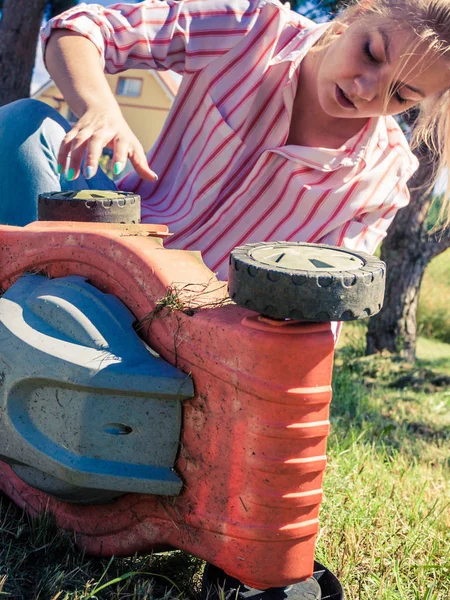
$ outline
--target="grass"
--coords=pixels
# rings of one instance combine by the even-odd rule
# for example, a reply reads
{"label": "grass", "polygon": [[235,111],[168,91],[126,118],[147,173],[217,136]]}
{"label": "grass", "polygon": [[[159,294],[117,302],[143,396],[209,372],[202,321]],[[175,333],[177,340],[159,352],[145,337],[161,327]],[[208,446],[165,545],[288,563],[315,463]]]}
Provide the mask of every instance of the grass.
{"label": "grass", "polygon": [[450,596],[450,381],[450,346],[421,340],[418,348],[419,359],[413,367],[394,361],[389,356],[365,357],[361,355],[365,329],[360,326],[347,326],[336,361],[332,418],[333,428],[328,449],[329,463],[325,483],[325,499],[321,515],[323,530],[318,543],[317,558],[335,570],[343,582],[349,599],[412,600],[447,600]]}
{"label": "grass", "polygon": [[179,551],[149,556],[135,556],[126,558],[106,559],[89,557],[75,548],[73,537],[70,533],[58,530],[49,514],[35,519],[30,518],[3,496],[0,497],[0,598],[31,600],[87,600],[92,598],[116,600],[134,599],[147,600],[155,598],[166,600],[177,598],[196,600],[200,597],[202,562]]}
{"label": "grass", "polygon": [[450,250],[447,251],[436,257],[427,267],[421,289],[418,312],[418,330],[421,335],[427,337],[431,337],[450,344],[450,305],[448,301],[450,285]]}
{"label": "grass", "polygon": [[[335,572],[343,584],[347,600],[450,600],[450,344],[423,337],[419,340],[417,363],[412,367],[385,355],[364,357],[365,324],[346,324],[336,356],[331,417],[332,429],[328,446],[329,463],[324,484],[325,496],[321,512],[321,527],[317,543],[316,558]],[[104,559],[89,557],[76,550],[72,534],[57,529],[48,515],[32,520],[5,497],[0,495],[0,598],[32,600],[87,600],[91,598],[114,600],[169,600],[173,598],[200,600],[203,562],[178,551],[126,558]],[[424,284],[421,300],[421,331],[434,334],[445,329],[433,313],[441,298],[447,298],[450,287],[450,260],[444,255],[433,262]],[[441,318],[450,327],[450,310]]]}

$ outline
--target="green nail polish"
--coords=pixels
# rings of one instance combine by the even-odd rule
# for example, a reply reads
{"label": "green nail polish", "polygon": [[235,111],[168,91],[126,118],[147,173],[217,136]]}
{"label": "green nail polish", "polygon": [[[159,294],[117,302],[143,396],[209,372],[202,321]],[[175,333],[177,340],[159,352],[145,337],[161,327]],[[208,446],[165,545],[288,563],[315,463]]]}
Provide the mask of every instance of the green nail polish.
{"label": "green nail polish", "polygon": [[57,170],[58,174],[61,174],[63,169],[61,164],[58,164],[57,166]]}
{"label": "green nail polish", "polygon": [[72,181],[74,179],[75,175],[75,170],[72,168],[71,167],[68,171],[67,175],[67,179],[68,181]]}
{"label": "green nail polish", "polygon": [[119,175],[122,170],[122,163],[120,162],[116,162],[113,167],[114,176],[115,175]]}

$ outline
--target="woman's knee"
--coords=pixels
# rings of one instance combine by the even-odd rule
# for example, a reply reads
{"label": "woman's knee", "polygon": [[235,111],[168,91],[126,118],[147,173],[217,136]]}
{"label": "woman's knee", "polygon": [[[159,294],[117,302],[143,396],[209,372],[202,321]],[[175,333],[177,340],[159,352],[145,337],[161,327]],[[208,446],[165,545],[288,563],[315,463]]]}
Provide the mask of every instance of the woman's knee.
{"label": "woman's knee", "polygon": [[43,128],[62,138],[66,132],[70,130],[70,125],[62,115],[52,107],[42,102],[32,99],[21,99],[0,108],[0,130],[3,140],[7,139],[11,136],[17,140],[23,141],[39,131]]}
{"label": "woman's knee", "polygon": [[58,111],[49,105],[38,100],[28,98],[24,98],[3,106],[0,109],[0,118],[2,119],[6,118],[10,119],[19,120],[19,123],[23,122],[27,122],[31,120],[39,120],[41,121],[47,118],[53,119],[62,124],[66,124],[67,122]]}
{"label": "woman's knee", "polygon": [[70,124],[52,107],[39,101],[31,99],[22,99],[0,108],[0,138],[2,142],[0,150],[0,158],[2,163],[6,160],[23,162],[32,164],[39,163],[41,167],[44,162],[55,162],[60,145],[66,133],[70,128]]}

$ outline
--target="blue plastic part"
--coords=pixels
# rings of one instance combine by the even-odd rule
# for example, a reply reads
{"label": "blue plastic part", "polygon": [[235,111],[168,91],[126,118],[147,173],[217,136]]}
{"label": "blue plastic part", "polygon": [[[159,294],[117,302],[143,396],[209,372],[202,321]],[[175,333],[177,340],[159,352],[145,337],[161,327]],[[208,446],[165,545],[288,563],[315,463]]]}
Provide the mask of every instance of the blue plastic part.
{"label": "blue plastic part", "polygon": [[0,457],[17,466],[24,465],[77,488],[171,495],[180,493],[182,482],[173,469],[178,449],[181,427],[181,401],[193,396],[193,385],[190,377],[166,362],[146,346],[133,329],[134,317],[116,297],[102,293],[81,277],[73,276],[52,280],[39,275],[23,275],[0,299]]}

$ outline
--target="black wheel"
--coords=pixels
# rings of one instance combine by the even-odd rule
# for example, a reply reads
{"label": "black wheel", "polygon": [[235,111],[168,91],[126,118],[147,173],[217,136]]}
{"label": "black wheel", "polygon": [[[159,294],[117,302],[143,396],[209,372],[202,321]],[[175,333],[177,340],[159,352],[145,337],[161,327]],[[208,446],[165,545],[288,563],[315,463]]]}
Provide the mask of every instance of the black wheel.
{"label": "black wheel", "polygon": [[313,577],[311,577],[305,581],[285,587],[271,588],[264,590],[259,590],[243,584],[235,578],[229,576],[222,570],[211,564],[206,564],[205,571],[203,577],[202,596],[204,600],[318,600],[322,599],[320,583]]}
{"label": "black wheel", "polygon": [[38,199],[38,221],[64,221],[136,224],[140,223],[140,196],[130,192],[95,190],[83,190],[79,191],[56,192],[41,194]]}
{"label": "black wheel", "polygon": [[282,588],[270,588],[266,590],[258,590],[245,585],[238,580],[227,575],[224,571],[213,565],[208,563],[205,568],[202,583],[202,600],[344,600],[344,592],[339,580],[326,567],[315,561],[313,576],[305,581]]}
{"label": "black wheel", "polygon": [[383,303],[385,283],[385,264],[377,258],[364,253],[326,245],[288,242],[250,244],[235,248],[230,257],[228,289],[231,297],[235,303],[275,319],[293,319],[312,322],[345,321],[366,318],[380,312]]}

